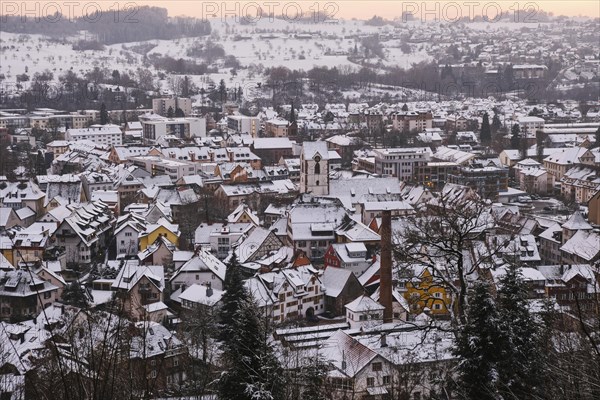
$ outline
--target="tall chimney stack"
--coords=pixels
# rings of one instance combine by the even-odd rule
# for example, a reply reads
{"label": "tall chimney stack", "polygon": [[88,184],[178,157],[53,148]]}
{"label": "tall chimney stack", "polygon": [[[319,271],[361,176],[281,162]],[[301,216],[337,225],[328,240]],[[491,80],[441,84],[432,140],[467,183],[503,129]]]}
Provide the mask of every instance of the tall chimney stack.
{"label": "tall chimney stack", "polygon": [[385,307],[383,315],[383,322],[388,323],[393,322],[392,289],[392,246],[391,239],[392,235],[391,228],[391,210],[384,210],[382,213],[382,223],[380,231],[381,243],[380,279],[380,303]]}

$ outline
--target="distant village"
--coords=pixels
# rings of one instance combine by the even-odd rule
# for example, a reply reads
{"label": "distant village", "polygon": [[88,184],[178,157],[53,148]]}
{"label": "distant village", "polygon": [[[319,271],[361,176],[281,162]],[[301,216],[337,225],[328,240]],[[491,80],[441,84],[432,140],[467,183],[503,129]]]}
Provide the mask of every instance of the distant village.
{"label": "distant village", "polygon": [[291,22],[280,16],[255,21],[209,20],[170,16],[165,8],[142,7],[137,11],[152,24],[89,23],[84,17],[55,23],[43,34],[15,14],[3,18],[0,78],[0,400],[94,400],[98,399],[215,400],[563,400],[600,398],[600,52],[598,19],[557,17],[536,9],[536,24],[524,21],[527,10],[492,20],[420,22],[409,13],[395,19],[336,20],[321,14]]}
{"label": "distant village", "polygon": [[[382,247],[403,247],[407,240],[400,234],[411,219],[432,207],[460,208],[476,199],[491,220],[471,239],[479,244],[462,250],[475,275],[496,283],[505,272],[506,256],[519,263],[532,304],[549,298],[564,315],[593,309],[599,291],[600,229],[600,112],[591,106],[586,113],[512,101],[482,100],[364,104],[292,104],[277,112],[267,107],[255,116],[241,115],[235,103],[224,104],[221,119],[198,115],[190,98],[165,97],[153,99],[153,109],[132,111],[124,125],[107,123],[121,120],[120,111],[92,110],[70,113],[49,109],[0,111],[0,132],[14,150],[24,142],[39,149],[36,166],[20,165],[0,180],[0,300],[3,392],[22,387],[33,367],[31,359],[58,331],[62,337],[92,318],[91,309],[114,314],[132,323],[144,348],[130,354],[130,362],[151,365],[147,375],[156,381],[155,393],[165,393],[189,379],[189,360],[199,356],[178,329],[190,313],[212,313],[221,306],[230,261],[235,258],[244,277],[244,284],[272,328],[274,342],[291,353],[319,352],[328,362],[334,398],[344,398],[351,392],[371,399],[389,392],[394,380],[391,372],[408,364],[423,370],[453,366],[452,336],[442,330],[423,341],[418,326],[449,323],[452,292],[429,263],[397,258],[382,262]],[[442,390],[434,374],[423,374],[406,394],[416,399]],[[479,262],[473,248],[499,242],[503,245],[485,262]],[[31,130],[55,130],[59,138],[40,146]],[[381,272],[384,263],[390,264],[391,278]],[[383,234],[386,214],[392,233]],[[382,295],[383,286],[390,287],[392,298]],[[83,297],[73,304],[73,293]],[[392,316],[383,317],[388,306]]]}

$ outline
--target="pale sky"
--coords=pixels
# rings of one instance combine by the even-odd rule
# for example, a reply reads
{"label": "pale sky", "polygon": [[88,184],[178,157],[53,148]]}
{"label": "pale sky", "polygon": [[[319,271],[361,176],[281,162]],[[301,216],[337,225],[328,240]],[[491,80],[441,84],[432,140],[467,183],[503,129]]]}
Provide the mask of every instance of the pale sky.
{"label": "pale sky", "polygon": [[[127,4],[140,5],[152,5],[168,8],[170,16],[183,15],[201,18],[222,17],[230,12],[236,12],[251,16],[256,16],[256,3],[266,12],[270,7],[278,16],[285,9],[289,18],[293,19],[299,10],[306,16],[310,16],[314,11],[319,10],[338,18],[352,18],[367,19],[375,15],[390,19],[401,16],[403,11],[427,11],[428,19],[448,20],[452,21],[459,13],[463,16],[477,16],[486,15],[492,20],[499,9],[505,14],[513,15],[517,6],[522,10],[526,7],[528,11],[521,11],[529,15],[531,21],[535,23],[535,9],[541,9],[556,15],[600,17],[600,0],[587,0],[563,1],[559,0],[523,1],[507,0],[485,1],[472,0],[454,1],[444,1],[348,0],[329,1],[325,0],[302,0],[288,1],[276,0],[242,1],[218,0],[212,1],[190,0],[138,0],[129,2],[110,0],[47,0],[35,1],[1,0],[0,5],[0,14],[22,13],[25,2],[27,9],[37,9],[42,16],[46,10],[52,15],[58,7],[63,15],[69,15],[69,11],[73,10],[72,14],[80,15],[82,10],[87,7],[88,12],[92,12],[99,7],[104,12],[115,8],[118,3],[121,9]],[[457,4],[460,8],[458,12]]]}

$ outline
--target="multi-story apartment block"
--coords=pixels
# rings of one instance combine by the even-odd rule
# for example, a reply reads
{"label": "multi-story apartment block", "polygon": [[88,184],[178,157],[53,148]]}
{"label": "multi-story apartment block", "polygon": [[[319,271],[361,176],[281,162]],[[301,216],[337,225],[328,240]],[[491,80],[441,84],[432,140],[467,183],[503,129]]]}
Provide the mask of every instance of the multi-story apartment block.
{"label": "multi-story apartment block", "polygon": [[432,154],[430,148],[426,147],[418,148],[401,148],[375,149],[373,152],[375,156],[375,173],[382,175],[390,175],[396,177],[400,180],[405,181],[416,181],[417,173],[419,168],[426,165],[431,159]]}
{"label": "multi-story apartment block", "polygon": [[206,137],[206,118],[200,118],[190,117],[182,118],[173,118],[153,117],[155,118],[141,120],[142,126],[144,144],[153,144],[164,136],[174,136],[181,139],[189,139],[195,137]]}
{"label": "multi-story apartment block", "polygon": [[117,146],[122,145],[122,133],[120,127],[116,125],[112,125],[93,125],[88,128],[74,129],[68,129],[65,136],[66,140],[78,141],[83,140],[87,140],[99,145],[106,146]]}
{"label": "multi-story apartment block", "polygon": [[257,117],[253,117],[241,115],[228,115],[227,118],[227,129],[233,133],[245,133],[249,134],[253,137],[257,137],[260,126],[260,119]]}
{"label": "multi-story apartment block", "polygon": [[402,132],[422,132],[426,129],[432,128],[433,116],[431,112],[425,111],[402,111],[404,112],[393,113],[391,116],[393,127],[396,130]]}
{"label": "multi-story apartment block", "polygon": [[162,116],[166,117],[170,107],[172,110],[174,114],[178,108],[182,110],[185,116],[190,116],[192,112],[192,101],[190,98],[176,97],[170,98],[160,98],[152,100],[153,112]]}

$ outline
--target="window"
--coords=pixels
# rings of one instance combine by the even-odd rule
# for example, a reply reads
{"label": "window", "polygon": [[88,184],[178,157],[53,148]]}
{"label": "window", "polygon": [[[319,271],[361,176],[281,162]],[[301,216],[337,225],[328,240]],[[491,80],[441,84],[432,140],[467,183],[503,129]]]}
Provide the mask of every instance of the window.
{"label": "window", "polygon": [[381,371],[382,369],[382,363],[380,362],[376,362],[372,364],[372,369],[374,372]]}
{"label": "window", "polygon": [[443,298],[442,297],[442,293],[440,292],[435,292],[434,294],[434,298],[439,299]]}
{"label": "window", "polygon": [[[316,174],[320,174],[321,173],[320,170],[320,165],[319,161],[316,161],[314,169],[314,173]],[[318,183],[317,184],[318,186]]]}
{"label": "window", "polygon": [[153,370],[151,373],[151,378],[155,378],[157,377],[157,373],[156,370]]}
{"label": "window", "polygon": [[387,375],[385,376],[383,376],[383,381],[382,379],[383,385],[390,385],[391,383],[391,376]]}
{"label": "window", "polygon": [[367,380],[367,387],[373,387],[375,382],[375,381],[374,377],[368,377]]}

